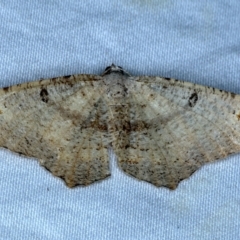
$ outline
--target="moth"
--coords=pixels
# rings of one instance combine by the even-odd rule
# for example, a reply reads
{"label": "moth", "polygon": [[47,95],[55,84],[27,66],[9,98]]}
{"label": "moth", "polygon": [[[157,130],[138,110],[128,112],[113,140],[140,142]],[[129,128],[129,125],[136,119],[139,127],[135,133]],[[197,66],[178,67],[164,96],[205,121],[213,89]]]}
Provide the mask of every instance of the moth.
{"label": "moth", "polygon": [[206,163],[215,161],[240,151],[240,96],[232,93],[213,88],[168,78],[143,76],[132,76],[122,68],[113,64],[106,68],[101,76],[84,74],[67,76],[26,83],[0,89],[0,146],[21,154],[38,159],[40,163],[55,176],[62,178],[68,187],[73,187],[77,185],[88,185],[100,180],[104,179],[110,175],[108,152],[108,147],[112,146],[118,160],[118,166],[126,173],[140,180],[146,181],[158,187],[176,188],[181,180],[185,179]]}

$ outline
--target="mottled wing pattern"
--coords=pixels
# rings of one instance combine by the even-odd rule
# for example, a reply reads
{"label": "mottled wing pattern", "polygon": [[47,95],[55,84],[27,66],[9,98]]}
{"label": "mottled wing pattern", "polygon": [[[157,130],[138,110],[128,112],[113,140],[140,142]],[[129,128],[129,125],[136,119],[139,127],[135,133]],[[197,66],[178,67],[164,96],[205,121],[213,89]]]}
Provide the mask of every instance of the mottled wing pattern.
{"label": "mottled wing pattern", "polygon": [[174,190],[180,181],[187,178],[204,164],[227,156],[240,151],[240,108],[240,96],[212,88],[172,79],[166,79],[158,77],[136,77],[135,82],[130,89],[128,98],[124,100],[122,110],[124,117],[121,118],[123,128],[119,129],[119,136],[115,144],[115,148],[118,158],[120,167],[129,174],[139,179],[147,181],[157,186],[164,186]]}
{"label": "mottled wing pattern", "polygon": [[119,166],[127,173],[137,178],[151,183],[155,185],[175,189],[180,181],[188,177],[205,163],[214,161],[240,151],[240,96],[235,94],[178,80],[155,77],[132,77],[120,67],[113,64],[106,68],[102,76],[86,75],[75,75],[33,82],[5,88],[0,90],[0,146],[4,147],[27,156],[38,158],[41,164],[56,176],[63,178],[68,186],[87,185],[110,176],[107,149],[111,142],[114,150],[117,155]]}
{"label": "mottled wing pattern", "polygon": [[76,185],[87,185],[98,180],[103,179],[110,175],[109,170],[109,165],[107,153],[108,138],[107,133],[107,125],[106,118],[108,110],[101,98],[102,94],[101,89],[99,86],[101,77],[92,75],[74,75],[72,76],[62,77],[18,85],[0,90],[0,146],[27,156],[38,158],[41,164],[56,176],[63,178],[68,186],[72,187]]}

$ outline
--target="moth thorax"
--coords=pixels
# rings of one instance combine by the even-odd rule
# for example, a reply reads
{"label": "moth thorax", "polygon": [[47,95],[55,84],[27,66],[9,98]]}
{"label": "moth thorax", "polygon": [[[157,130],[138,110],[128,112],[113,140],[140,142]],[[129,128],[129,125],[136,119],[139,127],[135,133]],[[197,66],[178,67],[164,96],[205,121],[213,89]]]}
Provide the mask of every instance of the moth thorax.
{"label": "moth thorax", "polygon": [[124,86],[126,85],[118,83],[110,86],[112,87],[108,89],[108,97],[115,99],[118,99],[126,97],[128,93],[127,91],[128,89]]}

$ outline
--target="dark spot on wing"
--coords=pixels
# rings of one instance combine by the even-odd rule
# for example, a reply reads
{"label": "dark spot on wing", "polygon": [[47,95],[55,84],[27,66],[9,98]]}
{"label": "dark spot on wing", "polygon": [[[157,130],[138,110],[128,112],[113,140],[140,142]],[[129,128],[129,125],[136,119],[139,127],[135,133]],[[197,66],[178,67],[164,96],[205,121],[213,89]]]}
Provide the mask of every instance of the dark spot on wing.
{"label": "dark spot on wing", "polygon": [[237,114],[236,115],[236,116],[239,122],[240,118],[240,113],[239,113]]}
{"label": "dark spot on wing", "polygon": [[189,98],[188,103],[190,107],[194,107],[195,106],[198,99],[198,96],[196,92],[194,92],[194,94],[193,92]]}
{"label": "dark spot on wing", "polygon": [[30,144],[29,140],[25,137],[25,142],[26,140],[27,145],[31,145]]}
{"label": "dark spot on wing", "polygon": [[235,98],[236,94],[231,92],[232,93],[230,93],[232,98]]}
{"label": "dark spot on wing", "polygon": [[40,91],[40,96],[42,101],[46,103],[47,103],[49,99],[48,96],[49,95],[47,90],[48,89],[44,88]]}
{"label": "dark spot on wing", "polygon": [[72,76],[70,75],[65,75],[67,76],[63,76],[63,78],[70,78]]}
{"label": "dark spot on wing", "polygon": [[10,91],[9,90],[9,87],[5,87],[2,89],[6,92]]}

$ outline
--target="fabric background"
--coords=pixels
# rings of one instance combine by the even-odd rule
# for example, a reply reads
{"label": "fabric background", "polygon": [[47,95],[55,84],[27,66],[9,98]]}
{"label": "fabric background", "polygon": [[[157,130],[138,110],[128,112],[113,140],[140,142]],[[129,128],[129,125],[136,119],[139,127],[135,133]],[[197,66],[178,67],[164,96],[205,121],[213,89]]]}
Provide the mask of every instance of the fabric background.
{"label": "fabric background", "polygon": [[[121,66],[133,75],[155,75],[180,79],[200,84],[207,85],[240,94],[240,14],[240,5],[238,0],[177,0],[126,0],[78,1],[14,0],[10,1],[2,0],[0,4],[0,87],[46,78],[81,73],[101,74],[105,67],[113,63]],[[39,166],[38,162],[18,155],[3,149],[0,154],[0,239],[215,239],[238,239],[240,235],[240,172],[239,153],[224,160],[204,166],[188,179],[183,181],[175,191],[155,187],[147,183],[139,181],[124,174],[117,166],[116,159],[111,156],[111,168],[112,176],[106,180],[89,186],[68,189],[61,179],[56,178]]]}

